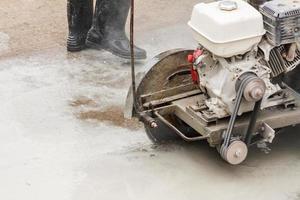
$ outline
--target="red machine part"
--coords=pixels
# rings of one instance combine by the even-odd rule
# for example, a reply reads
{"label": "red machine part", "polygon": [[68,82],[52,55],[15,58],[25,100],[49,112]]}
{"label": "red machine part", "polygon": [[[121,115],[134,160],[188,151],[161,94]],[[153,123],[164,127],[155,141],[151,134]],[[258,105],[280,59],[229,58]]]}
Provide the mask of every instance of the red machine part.
{"label": "red machine part", "polygon": [[199,76],[197,71],[194,65],[194,63],[197,59],[197,58],[203,54],[203,50],[199,49],[196,49],[193,54],[189,54],[187,57],[187,61],[192,64],[193,64],[191,68],[191,76],[194,83],[194,84],[198,84],[199,82]]}

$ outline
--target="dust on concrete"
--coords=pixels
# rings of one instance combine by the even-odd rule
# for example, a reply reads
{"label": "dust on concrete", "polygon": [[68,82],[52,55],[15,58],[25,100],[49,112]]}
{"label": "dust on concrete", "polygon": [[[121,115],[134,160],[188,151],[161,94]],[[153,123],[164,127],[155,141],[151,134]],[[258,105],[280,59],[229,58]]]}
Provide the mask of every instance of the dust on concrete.
{"label": "dust on concrete", "polygon": [[98,122],[102,122],[109,123],[114,126],[120,127],[127,128],[131,130],[137,130],[141,128],[141,125],[138,120],[134,119],[127,119],[124,117],[123,108],[120,106],[114,105],[106,107],[102,109],[99,108],[99,106],[96,101],[90,98],[83,96],[81,96],[69,102],[69,105],[74,108],[88,108],[86,109],[81,109],[75,113],[76,117],[81,120],[86,121],[90,121],[90,120]]}
{"label": "dust on concrete", "polygon": [[75,100],[74,100],[69,103],[70,105],[70,106],[74,107],[87,106],[97,106],[97,103],[93,100],[87,97],[81,96],[79,97]]}
{"label": "dust on concrete", "polygon": [[9,44],[9,36],[7,34],[0,32],[0,52],[7,50],[9,47],[8,48]]}
{"label": "dust on concrete", "polygon": [[142,127],[141,126],[139,122],[137,120],[133,119],[125,119],[123,115],[123,111],[121,107],[117,106],[111,106],[102,110],[95,110],[83,111],[77,114],[77,117],[82,120],[95,120],[99,122],[106,122],[110,123],[115,126],[127,128],[131,130],[137,130]]}

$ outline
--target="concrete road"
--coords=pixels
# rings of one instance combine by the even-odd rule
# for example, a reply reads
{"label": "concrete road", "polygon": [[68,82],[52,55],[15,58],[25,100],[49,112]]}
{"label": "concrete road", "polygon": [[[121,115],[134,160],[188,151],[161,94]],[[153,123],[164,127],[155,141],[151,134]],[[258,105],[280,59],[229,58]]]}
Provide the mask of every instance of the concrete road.
{"label": "concrete road", "polygon": [[[203,142],[191,144],[177,143],[157,147],[152,144],[145,135],[143,128],[137,122],[124,119],[122,113],[125,96],[130,83],[130,72],[129,63],[106,52],[89,50],[73,54],[67,53],[64,46],[66,34],[65,2],[57,0],[48,1],[28,0],[1,0],[0,5],[0,167],[0,199],[7,200],[121,200],[151,200],[155,199],[168,200],[194,200],[199,199],[244,200],[300,200],[300,140],[299,129],[292,128],[279,135],[275,140],[270,154],[266,154],[254,148],[250,150],[250,155],[246,162],[239,166],[230,166],[223,162],[216,151]],[[179,47],[196,47],[186,23],[192,7],[197,1],[193,0],[187,1],[174,0],[168,1],[155,0],[141,1],[137,2],[137,43],[147,49],[150,57],[164,50]],[[138,70],[143,70],[144,62],[138,64]]]}

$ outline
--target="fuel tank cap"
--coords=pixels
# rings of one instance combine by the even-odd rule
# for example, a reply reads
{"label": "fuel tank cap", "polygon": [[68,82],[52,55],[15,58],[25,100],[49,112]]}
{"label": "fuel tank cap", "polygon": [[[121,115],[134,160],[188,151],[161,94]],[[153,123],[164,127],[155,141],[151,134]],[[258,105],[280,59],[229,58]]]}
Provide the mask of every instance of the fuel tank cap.
{"label": "fuel tank cap", "polygon": [[218,7],[219,5],[220,10],[229,11],[236,10],[238,7],[237,3],[235,1],[227,0],[222,0],[224,1],[220,1]]}

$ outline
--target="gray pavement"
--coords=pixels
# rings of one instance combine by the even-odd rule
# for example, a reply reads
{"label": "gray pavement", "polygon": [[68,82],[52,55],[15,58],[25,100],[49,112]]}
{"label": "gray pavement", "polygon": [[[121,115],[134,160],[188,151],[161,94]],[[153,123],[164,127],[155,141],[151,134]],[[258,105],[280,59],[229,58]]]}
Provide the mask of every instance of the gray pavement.
{"label": "gray pavement", "polygon": [[[128,62],[101,51],[88,50],[80,53],[70,54],[65,51],[64,42],[66,31],[57,30],[53,25],[53,33],[43,39],[40,36],[38,41],[21,41],[17,46],[19,38],[12,27],[0,28],[0,170],[0,199],[7,200],[100,200],[151,200],[155,199],[166,200],[194,200],[199,199],[244,200],[300,200],[300,143],[299,128],[290,128],[276,137],[270,154],[266,154],[254,148],[250,150],[250,154],[246,162],[238,166],[231,166],[222,161],[218,153],[204,142],[189,144],[181,142],[157,147],[148,140],[141,125],[134,121],[128,121],[121,116],[127,90],[130,84],[130,70]],[[187,2],[172,0],[174,1],[138,1],[137,4],[140,9],[137,13],[137,43],[148,50],[149,58],[165,50],[180,47],[194,48],[196,45],[186,24],[192,6],[196,1]],[[64,4],[56,0],[49,2],[36,1],[41,13],[53,10],[57,13],[64,12]],[[16,0],[8,1],[4,0],[11,11],[8,18],[0,18],[0,25],[13,19],[21,5]],[[41,23],[23,10],[20,14],[28,16],[29,27]],[[64,27],[63,15],[59,14],[59,18],[57,27]],[[138,64],[138,71],[143,70],[144,62]],[[160,8],[160,17],[154,17]],[[25,42],[26,48],[19,48]],[[23,38],[31,38],[26,33]],[[37,0],[31,0],[32,4]],[[5,9],[1,6],[0,11]]]}

